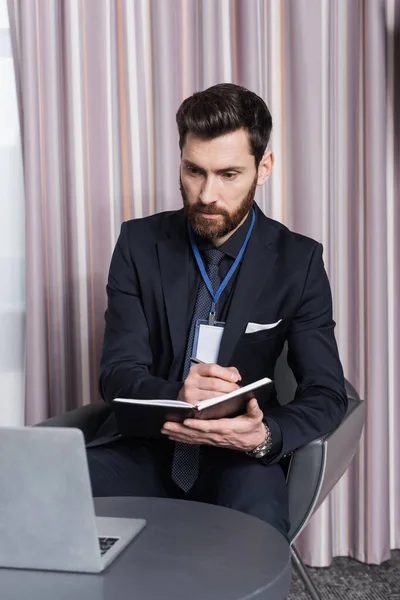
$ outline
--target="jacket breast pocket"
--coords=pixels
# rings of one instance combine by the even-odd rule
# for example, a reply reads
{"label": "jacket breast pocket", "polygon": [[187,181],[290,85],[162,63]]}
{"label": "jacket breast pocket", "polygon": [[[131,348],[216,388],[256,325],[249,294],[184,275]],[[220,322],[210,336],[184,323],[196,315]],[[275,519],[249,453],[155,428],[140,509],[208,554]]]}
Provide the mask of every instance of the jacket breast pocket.
{"label": "jacket breast pocket", "polygon": [[239,342],[240,345],[244,344],[248,344],[261,343],[268,340],[278,337],[283,334],[284,329],[282,319],[274,326],[266,328],[262,328],[263,326],[259,324],[260,330],[255,330],[258,324],[249,323],[247,329],[248,333],[245,333],[240,337]]}
{"label": "jacket breast pocket", "polygon": [[259,331],[252,333],[243,334],[239,339],[232,356],[231,364],[237,367],[245,382],[249,383],[262,377],[267,376],[273,379],[275,366],[277,358],[281,352],[285,341],[286,328],[274,328]]}

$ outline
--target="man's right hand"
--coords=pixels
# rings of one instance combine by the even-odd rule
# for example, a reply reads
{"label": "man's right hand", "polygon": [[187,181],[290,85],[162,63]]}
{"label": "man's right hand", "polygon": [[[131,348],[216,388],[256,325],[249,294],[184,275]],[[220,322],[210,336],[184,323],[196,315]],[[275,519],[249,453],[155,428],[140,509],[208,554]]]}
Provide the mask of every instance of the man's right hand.
{"label": "man's right hand", "polygon": [[197,364],[192,366],[182,388],[178,395],[178,400],[182,400],[194,405],[201,400],[219,396],[233,391],[238,388],[237,382],[241,381],[241,377],[236,367],[223,367],[216,364],[206,363],[208,364]]}

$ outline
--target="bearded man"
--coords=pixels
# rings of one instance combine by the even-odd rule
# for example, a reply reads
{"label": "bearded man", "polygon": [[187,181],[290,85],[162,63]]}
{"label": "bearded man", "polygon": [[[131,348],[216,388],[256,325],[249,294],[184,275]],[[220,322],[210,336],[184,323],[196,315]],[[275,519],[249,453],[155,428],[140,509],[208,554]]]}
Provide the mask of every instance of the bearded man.
{"label": "bearded man", "polygon": [[[289,529],[288,500],[282,459],[299,447],[337,427],[347,410],[343,373],[334,336],[331,293],[322,258],[322,245],[265,216],[254,201],[257,187],[265,184],[273,170],[274,156],[268,145],[272,127],[271,115],[264,101],[253,92],[233,84],[220,84],[186,98],[176,114],[181,155],[180,180],[183,209],[123,223],[111,263],[107,288],[108,300],[100,379],[101,396],[110,404],[115,397],[151,399],[179,399],[192,403],[235,390],[240,385],[266,377],[273,379],[276,361],[287,341],[289,362],[298,384],[293,402],[280,407],[274,392],[266,395],[261,391],[248,402],[246,413],[236,417],[210,420],[188,419],[182,424],[166,422],[156,438],[120,436],[113,414],[87,449],[93,496],[134,496],[183,498],[234,508],[266,521],[286,536]],[[199,334],[212,346],[215,361],[204,364],[193,364]]]}

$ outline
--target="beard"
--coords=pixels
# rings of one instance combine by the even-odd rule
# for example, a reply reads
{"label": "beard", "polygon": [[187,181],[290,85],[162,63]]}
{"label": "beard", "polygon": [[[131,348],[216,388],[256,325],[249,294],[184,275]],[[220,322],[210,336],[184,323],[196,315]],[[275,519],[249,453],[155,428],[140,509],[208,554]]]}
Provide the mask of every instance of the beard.
{"label": "beard", "polygon": [[[236,229],[252,208],[257,186],[257,174],[251,186],[251,187],[234,212],[230,213],[226,210],[218,207],[214,204],[205,205],[200,201],[190,205],[187,195],[180,179],[180,189],[183,201],[183,206],[185,214],[195,234],[206,239],[216,239],[224,237]],[[220,215],[224,220],[217,222],[203,218],[202,213]]]}

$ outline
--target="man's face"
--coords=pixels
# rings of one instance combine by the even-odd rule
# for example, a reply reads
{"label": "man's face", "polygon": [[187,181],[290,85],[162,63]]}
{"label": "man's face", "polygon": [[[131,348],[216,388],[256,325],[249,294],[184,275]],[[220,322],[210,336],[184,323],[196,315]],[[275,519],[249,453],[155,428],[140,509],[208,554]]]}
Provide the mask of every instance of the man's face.
{"label": "man's face", "polygon": [[195,233],[203,237],[215,240],[227,237],[242,224],[252,206],[257,184],[262,185],[269,174],[265,176],[265,167],[261,160],[260,169],[256,169],[254,156],[250,152],[249,140],[245,129],[240,130],[209,140],[203,140],[188,132],[182,152],[180,171],[180,185],[185,213]]}

